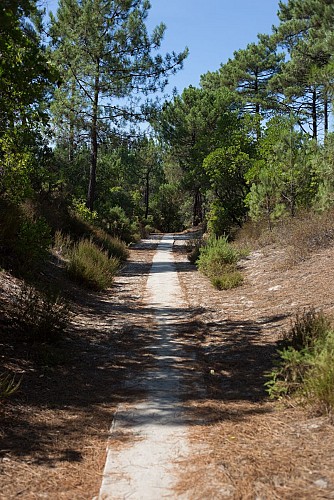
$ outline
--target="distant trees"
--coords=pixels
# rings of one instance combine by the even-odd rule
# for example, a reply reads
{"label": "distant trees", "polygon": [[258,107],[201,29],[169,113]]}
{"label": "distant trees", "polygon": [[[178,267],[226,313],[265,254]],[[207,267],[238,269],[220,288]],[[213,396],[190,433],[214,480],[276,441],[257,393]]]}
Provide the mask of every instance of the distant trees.
{"label": "distant trees", "polygon": [[[60,0],[56,14],[51,17],[47,32],[49,37],[41,41],[43,19],[35,0],[3,0],[0,10],[0,196],[16,202],[45,193],[62,197],[66,203],[97,223],[113,229],[122,228],[123,233],[154,225],[160,229],[171,230],[190,224],[205,223],[214,234],[222,234],[243,223],[248,217],[266,219],[269,228],[281,217],[294,216],[302,208],[326,209],[333,204],[334,148],[330,120],[334,85],[334,4],[326,0],[288,0],[278,4],[278,23],[269,34],[260,34],[255,42],[235,51],[233,56],[217,70],[202,75],[199,88],[191,86],[163,103],[153,102],[149,96],[164,88],[170,75],[181,69],[188,50],[161,56],[159,52],[165,29],[162,23],[149,34],[146,25],[151,4],[146,0]],[[138,125],[145,121],[150,125],[149,133]]]}

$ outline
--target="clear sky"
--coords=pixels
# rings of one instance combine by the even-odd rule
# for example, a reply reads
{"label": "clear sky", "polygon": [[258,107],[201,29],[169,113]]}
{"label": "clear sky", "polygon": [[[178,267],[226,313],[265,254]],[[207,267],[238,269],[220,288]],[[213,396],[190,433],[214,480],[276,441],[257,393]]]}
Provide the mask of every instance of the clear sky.
{"label": "clear sky", "polygon": [[[232,56],[234,51],[246,47],[248,43],[256,42],[258,33],[270,33],[272,25],[277,23],[278,0],[151,0],[151,8],[147,25],[151,29],[162,21],[166,24],[167,28],[161,52],[181,51],[187,46],[190,51],[189,55],[184,65],[184,69],[170,79],[170,88],[176,87],[179,93],[188,85],[198,86],[201,75],[209,71],[215,71]],[[58,0],[41,0],[41,4],[55,12]]]}

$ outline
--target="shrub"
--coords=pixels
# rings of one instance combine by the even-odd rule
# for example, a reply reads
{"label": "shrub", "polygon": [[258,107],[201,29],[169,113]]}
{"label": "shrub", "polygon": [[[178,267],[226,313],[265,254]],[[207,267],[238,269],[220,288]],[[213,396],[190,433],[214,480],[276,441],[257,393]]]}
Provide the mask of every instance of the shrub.
{"label": "shrub", "polygon": [[314,404],[323,411],[331,414],[334,408],[334,332],[331,327],[329,319],[325,317],[323,313],[312,310],[301,315],[297,315],[295,323],[288,334],[284,336],[284,343],[291,343],[282,350],[278,351],[280,358],[276,368],[268,375],[269,379],[265,384],[269,394],[272,398],[290,394],[298,394],[303,396],[309,403]]}
{"label": "shrub", "polygon": [[229,272],[225,272],[221,275],[217,277],[213,277],[211,281],[215,288],[216,288],[220,290],[226,290],[238,287],[238,286],[243,285],[242,284],[244,280],[243,275],[238,271],[233,270]]}
{"label": "shrub", "polygon": [[97,246],[92,240],[82,239],[72,249],[67,266],[68,271],[75,280],[91,289],[98,290],[102,290],[108,288],[113,283],[113,279],[119,267],[120,263],[118,259],[114,257],[109,257],[108,252]]}
{"label": "shrub", "polygon": [[28,286],[24,286],[19,292],[11,308],[10,313],[14,330],[25,337],[30,341],[35,342],[47,342],[51,343],[59,341],[67,326],[69,319],[69,310],[67,305],[60,297],[39,293],[32,287]]}
{"label": "shrub", "polygon": [[305,391],[310,401],[315,404],[323,411],[331,415],[334,408],[334,331],[329,331],[322,345],[316,345],[316,349],[312,365],[305,378],[304,387],[305,385]]}
{"label": "shrub", "polygon": [[123,208],[116,206],[109,209],[107,215],[105,215],[107,223],[108,232],[110,232],[112,236],[119,238],[124,241],[128,243],[132,241],[133,237],[133,233],[135,228],[132,225],[130,220],[127,216]]}
{"label": "shrub", "polygon": [[299,351],[306,349],[312,349],[318,341],[322,341],[326,337],[327,333],[330,329],[331,324],[328,318],[321,312],[318,312],[312,308],[310,310],[306,310],[302,313],[297,313],[295,320],[290,329],[283,337],[283,342],[289,346]]}
{"label": "shrub", "polygon": [[197,260],[199,270],[209,277],[213,285],[220,290],[233,288],[239,286],[243,283],[243,276],[237,269],[237,263],[241,256],[245,254],[245,252],[238,250],[229,243],[227,237],[225,236],[217,239],[213,238],[209,239],[207,243],[199,248],[199,257]]}
{"label": "shrub", "polygon": [[225,237],[213,238],[209,239],[208,243],[200,249],[200,255],[197,262],[200,271],[210,277],[218,276],[223,271],[225,266],[229,264],[235,264],[239,258],[239,254],[235,250],[228,242],[226,235]]}
{"label": "shrub", "polygon": [[54,238],[54,243],[53,248],[55,252],[65,257],[69,255],[74,243],[73,242],[72,238],[68,235],[63,234],[61,231],[56,231]]}
{"label": "shrub", "polygon": [[44,260],[48,254],[48,250],[51,244],[51,234],[50,229],[44,218],[40,217],[35,220],[26,219],[22,221],[19,231],[16,246],[16,252],[20,260],[27,266],[33,266]]}

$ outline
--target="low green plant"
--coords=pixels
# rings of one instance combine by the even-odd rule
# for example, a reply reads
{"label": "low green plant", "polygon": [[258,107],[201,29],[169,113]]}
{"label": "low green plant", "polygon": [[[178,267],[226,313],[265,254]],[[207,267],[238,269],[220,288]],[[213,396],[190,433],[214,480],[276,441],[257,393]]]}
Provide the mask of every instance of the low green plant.
{"label": "low green plant", "polygon": [[223,274],[217,277],[212,277],[211,281],[214,287],[220,290],[226,290],[238,287],[239,286],[243,284],[244,278],[241,272],[235,270],[231,270],[231,271],[224,272]]}
{"label": "low green plant", "polygon": [[97,246],[92,240],[82,239],[74,246],[70,254],[67,268],[69,273],[75,280],[91,289],[98,290],[102,290],[111,286],[115,275],[120,266],[120,260],[114,257],[109,257],[108,252],[102,248]]}
{"label": "low green plant", "polygon": [[115,206],[109,209],[106,215],[107,227],[112,236],[119,238],[127,243],[133,242],[133,236],[134,228],[129,218],[126,214],[125,210],[119,206]]}
{"label": "low green plant", "polygon": [[15,393],[19,388],[21,384],[22,380],[22,378],[16,379],[16,376],[9,373],[2,373],[0,376],[0,401],[5,399],[9,397]]}
{"label": "low green plant", "polygon": [[297,315],[295,323],[283,340],[286,347],[278,352],[279,358],[277,365],[268,375],[269,380],[265,384],[270,397],[275,398],[288,395],[300,395],[310,403],[315,405],[323,411],[332,414],[334,407],[334,331],[328,318],[321,312],[312,310]]}
{"label": "low green plant", "polygon": [[85,202],[81,200],[74,199],[72,203],[72,206],[75,213],[78,217],[87,222],[91,224],[95,222],[97,220],[98,216],[97,212],[96,211],[92,211],[88,208],[87,207]]}
{"label": "low green plant", "polygon": [[67,326],[69,321],[69,309],[67,304],[59,296],[55,296],[51,294],[42,294],[30,286],[24,286],[18,293],[10,311],[11,321],[14,331],[22,336],[31,342],[40,342],[53,343],[59,341]]}
{"label": "low green plant", "polygon": [[237,268],[237,263],[242,255],[242,251],[234,247],[228,242],[228,238],[226,236],[215,239],[211,237],[206,244],[200,247],[199,252],[199,257],[197,260],[197,264],[200,271],[204,274],[209,277],[213,285],[219,289],[229,289],[241,285],[243,281],[243,277]]}
{"label": "low green plant", "polygon": [[304,385],[306,394],[308,395],[309,400],[317,405],[322,411],[327,413],[332,416],[334,408],[334,331],[330,330],[322,343],[316,343],[315,348],[313,363],[305,378]]}
{"label": "low green plant", "polygon": [[295,320],[290,329],[283,337],[283,342],[288,345],[299,351],[306,349],[312,349],[316,343],[323,340],[326,336],[331,326],[331,321],[320,311],[316,311],[313,307],[309,310],[305,310],[297,313]]}
{"label": "low green plant", "polygon": [[299,351],[290,346],[289,347],[278,351],[279,359],[276,367],[266,376],[270,379],[264,384],[267,390],[269,395],[272,399],[291,394],[301,389],[304,379],[306,373],[312,364],[312,357],[309,352],[305,350]]}

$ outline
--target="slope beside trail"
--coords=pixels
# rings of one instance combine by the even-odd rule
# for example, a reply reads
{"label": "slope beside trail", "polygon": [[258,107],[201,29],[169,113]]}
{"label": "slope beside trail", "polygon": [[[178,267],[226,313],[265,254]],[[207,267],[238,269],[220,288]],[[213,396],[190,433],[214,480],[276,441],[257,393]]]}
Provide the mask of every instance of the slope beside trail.
{"label": "slope beside trail", "polygon": [[194,361],[190,351],[184,349],[183,341],[178,335],[180,324],[187,320],[187,308],[179,282],[172,252],[175,236],[166,234],[159,243],[146,285],[145,301],[154,322],[150,341],[143,355],[151,360],[150,366],[134,380],[130,381],[131,387],[143,392],[143,399],[130,404],[124,403],[118,409],[113,422],[99,500],[129,498],[151,500],[174,497],[174,489],[177,482],[177,470],[187,459],[189,453],[187,435],[187,429],[192,423],[184,403],[191,393],[194,398],[194,380],[190,380]]}

